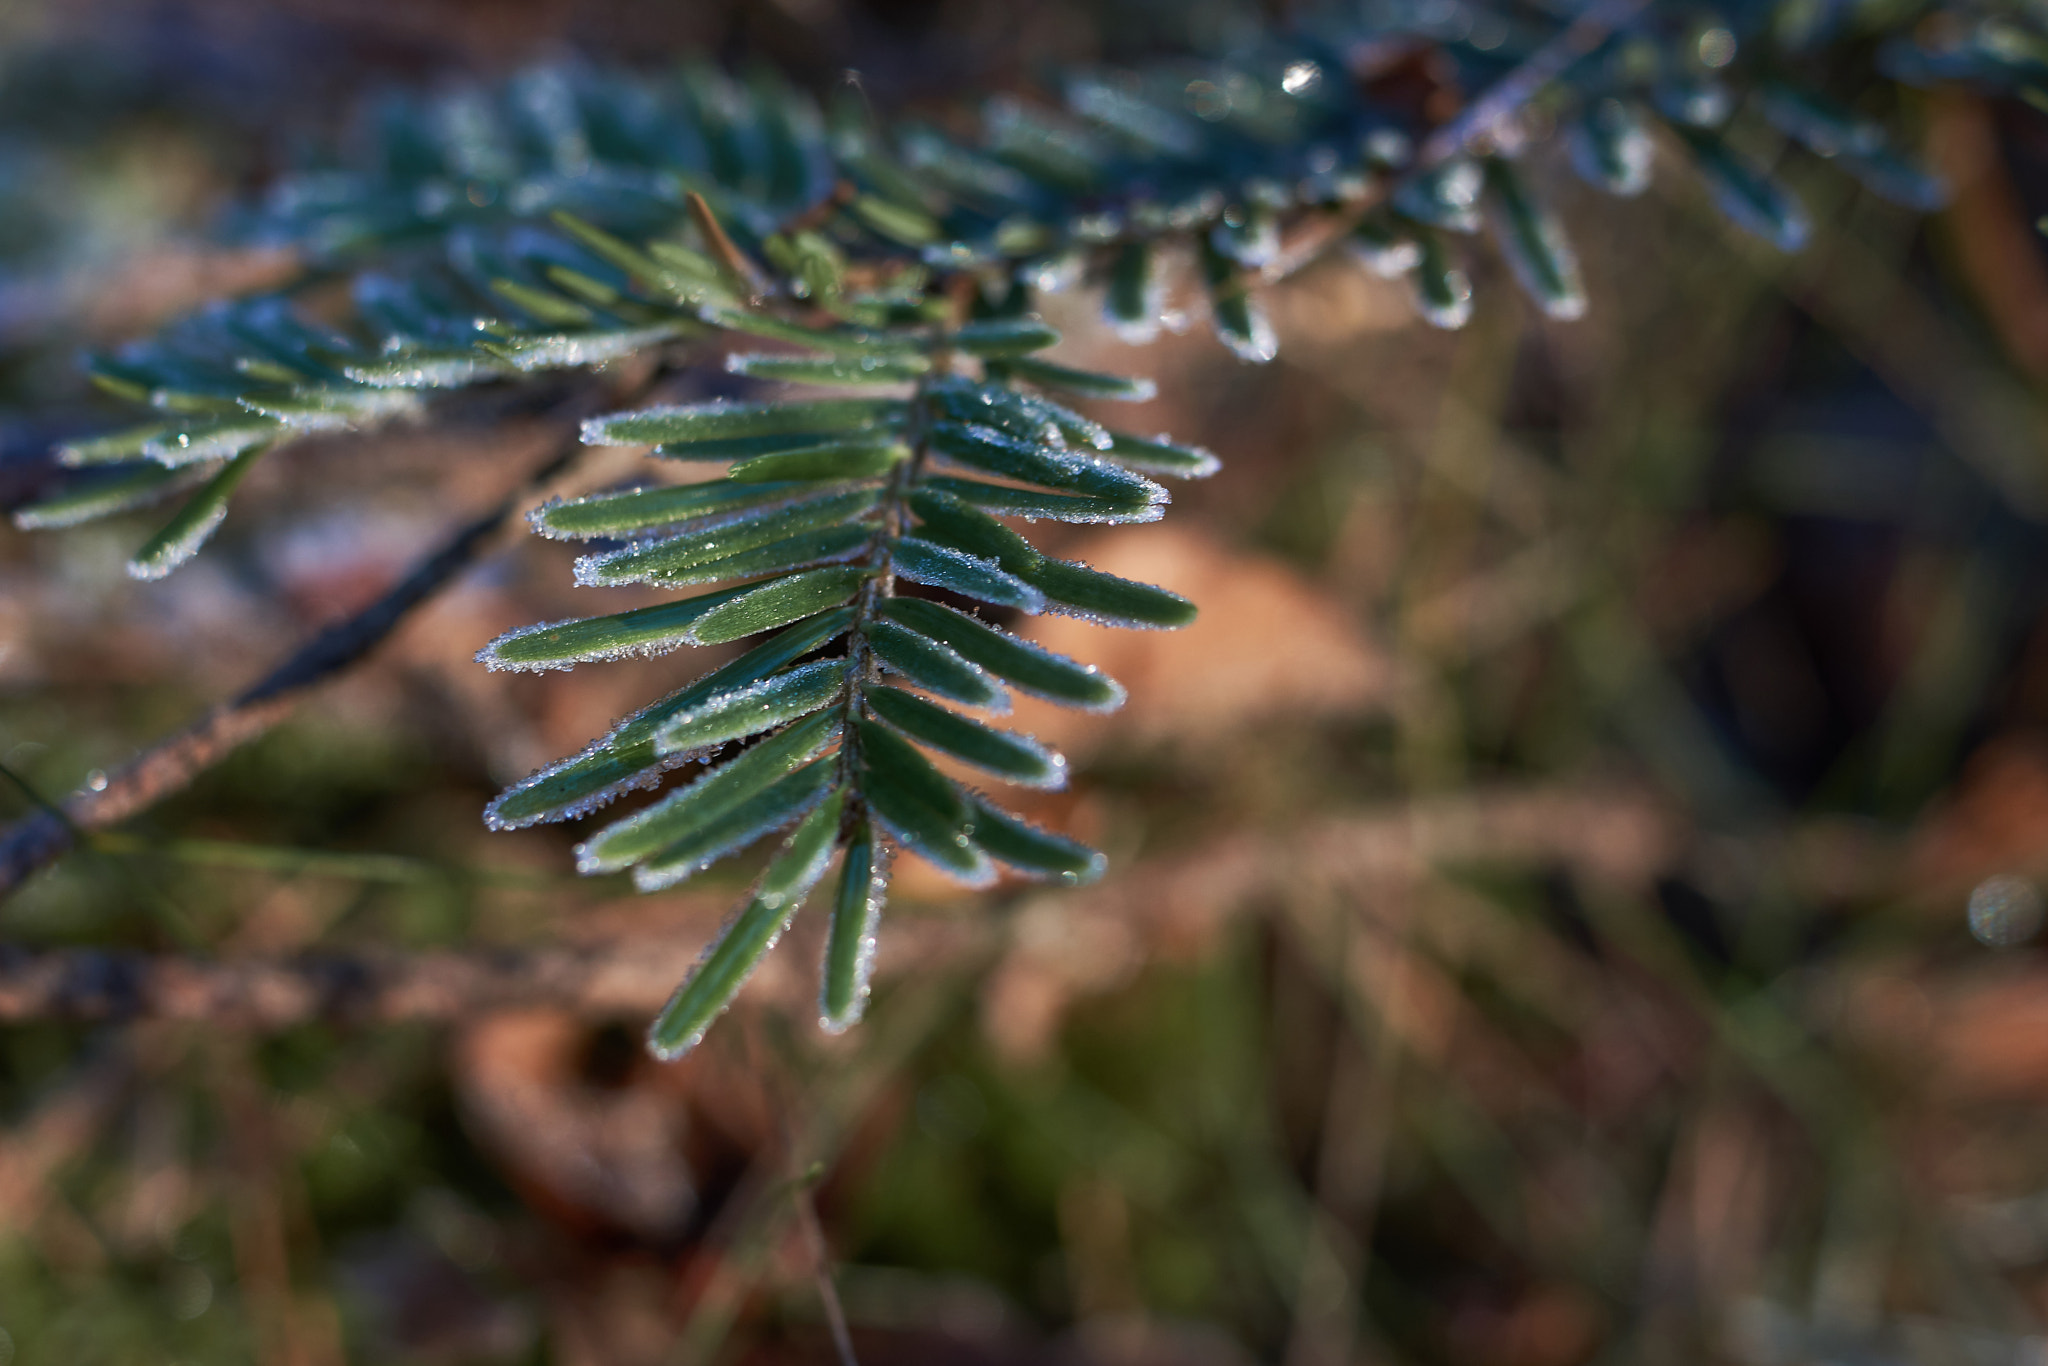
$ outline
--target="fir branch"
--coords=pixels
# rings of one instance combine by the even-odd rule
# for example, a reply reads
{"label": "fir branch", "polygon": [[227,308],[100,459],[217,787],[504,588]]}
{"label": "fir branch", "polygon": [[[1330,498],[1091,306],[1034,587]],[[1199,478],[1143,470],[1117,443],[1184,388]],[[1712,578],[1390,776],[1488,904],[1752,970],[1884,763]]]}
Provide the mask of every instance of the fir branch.
{"label": "fir branch", "polygon": [[[693,781],[594,832],[577,850],[584,872],[630,871],[642,890],[668,887],[772,835],[783,839],[752,894],[653,1026],[651,1046],[672,1057],[698,1041],[836,860],[841,867],[819,1000],[828,1030],[858,1017],[891,851],[902,848],[968,885],[987,885],[998,867],[1078,883],[1100,874],[1101,855],[1022,822],[934,765],[934,753],[1014,784],[1059,786],[1066,761],[1034,740],[959,714],[1021,689],[1085,708],[1113,708],[1121,688],[937,599],[1149,629],[1186,624],[1195,608],[1171,592],[1045,556],[1004,518],[1148,522],[1169,499],[1151,476],[1198,477],[1216,467],[1208,452],[1111,431],[1052,395],[1142,402],[1150,382],[1082,372],[1039,355],[1059,340],[1031,311],[1039,295],[1075,277],[1105,282],[1105,316],[1129,340],[1155,336],[1166,315],[1160,249],[1192,248],[1216,337],[1244,361],[1270,361],[1278,347],[1259,289],[1346,243],[1369,270],[1407,277],[1419,313],[1435,326],[1462,327],[1475,307],[1463,238],[1485,230],[1521,288],[1553,320],[1581,317],[1588,297],[1567,231],[1516,161],[1543,121],[1563,125],[1580,175],[1618,196],[1643,190],[1659,125],[1734,224],[1787,251],[1810,234],[1805,207],[1737,146],[1743,117],[1840,165],[1876,193],[1921,209],[1939,200],[1939,183],[1888,147],[1884,131],[1800,78],[1802,35],[1711,6],[1676,20],[1638,0],[1596,0],[1575,12],[1513,4],[1451,24],[1402,8],[1317,16],[1225,60],[1120,73],[1072,72],[1061,115],[991,100],[975,146],[848,108],[823,116],[793,88],[688,68],[665,108],[696,140],[609,138],[606,165],[585,165],[602,123],[632,126],[618,92],[558,74],[522,77],[512,104],[547,84],[551,107],[584,110],[583,150],[460,197],[428,172],[344,174],[284,215],[304,237],[346,226],[363,257],[407,234],[440,239],[446,260],[395,279],[361,274],[351,331],[313,325],[280,298],[221,306],[94,366],[102,386],[152,405],[160,421],[67,448],[71,463],[125,465],[109,486],[23,510],[23,525],[62,525],[205,481],[130,567],[154,578],[198,550],[252,462],[295,436],[418,412],[428,391],[612,362],[677,339],[719,332],[802,349],[728,356],[727,370],[757,381],[830,386],[830,396],[716,402],[614,413],[585,424],[584,440],[726,466],[723,477],[540,508],[535,526],[550,535],[618,540],[578,560],[578,582],[700,589],[651,607],[514,630],[479,652],[487,667],[527,671],[755,638],[755,647],[501,794],[485,815],[495,828],[581,817],[692,762],[708,765]],[[344,636],[116,780],[144,799],[222,748],[271,723],[265,708],[367,648]],[[1894,31],[1887,59],[1900,79],[2037,80],[2002,28]],[[1335,59],[1390,44],[1429,63],[1434,99],[1380,86],[1373,67]],[[121,803],[80,796],[65,811],[80,826]],[[63,846],[47,812],[24,867]],[[1631,61],[1592,60],[1626,29]],[[1484,92],[1455,116],[1441,114],[1466,87]]]}
{"label": "fir branch", "polygon": [[[133,567],[144,578],[168,572],[203,544],[257,453],[304,432],[365,425],[415,410],[427,390],[604,362],[739,318],[774,292],[871,327],[1006,279],[1016,310],[1073,276],[1108,280],[1111,321],[1133,340],[1155,334],[1163,310],[1155,247],[1186,239],[1199,248],[1214,330],[1243,359],[1266,361],[1276,348],[1257,293],[1348,241],[1374,270],[1410,277],[1419,313],[1436,326],[1464,325],[1474,275],[1456,238],[1486,225],[1517,280],[1552,317],[1575,318],[1585,306],[1567,233],[1509,164],[1553,121],[1582,176],[1615,194],[1638,194],[1650,175],[1654,128],[1665,126],[1731,222],[1789,250],[1809,233],[1802,206],[1727,137],[1765,128],[1832,160],[1881,196],[1924,210],[1941,202],[1942,184],[1891,147],[1883,128],[1830,97],[1813,49],[1848,40],[1838,15],[1770,29],[1742,11],[1707,6],[1674,19],[1638,0],[1599,0],[1573,13],[1543,4],[1478,7],[1458,22],[1403,8],[1318,12],[1225,60],[1068,76],[1065,113],[1052,118],[1004,96],[987,104],[978,146],[843,108],[822,116],[803,93],[772,80],[734,84],[706,65],[692,66],[670,87],[562,69],[530,71],[466,114],[500,122],[495,141],[514,149],[535,100],[572,115],[563,142],[507,155],[505,185],[480,183],[463,147],[433,164],[441,133],[430,111],[396,112],[386,129],[407,154],[280,187],[264,214],[272,231],[351,271],[393,254],[402,275],[359,274],[356,315],[341,332],[297,316],[287,295],[216,307],[93,364],[101,385],[158,409],[157,423],[67,447],[71,463],[126,462],[123,476],[22,511],[22,526],[64,526],[188,488],[164,470],[213,475]],[[1946,26],[1879,20],[1886,70],[1904,84],[1963,78],[2008,88],[2039,83],[2009,14],[1951,0]],[[1378,83],[1387,72],[1360,53],[1428,54],[1439,97],[1482,90],[1459,114]],[[396,243],[439,241],[446,260],[394,255]],[[1625,29],[1630,59],[1594,60]],[[650,119],[668,118],[695,137],[665,137]],[[535,226],[548,213],[569,237]],[[1257,93],[1240,109],[1227,91]]]}

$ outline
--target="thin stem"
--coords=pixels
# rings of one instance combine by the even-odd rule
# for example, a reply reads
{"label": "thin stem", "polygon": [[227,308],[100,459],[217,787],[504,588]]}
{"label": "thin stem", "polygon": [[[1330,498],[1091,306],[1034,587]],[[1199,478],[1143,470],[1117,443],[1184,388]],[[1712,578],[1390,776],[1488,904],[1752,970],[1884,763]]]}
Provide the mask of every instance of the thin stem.
{"label": "thin stem", "polygon": [[26,797],[33,806],[71,830],[75,839],[81,836],[63,809],[43,794],[41,790],[8,765],[0,762],[0,775]]}
{"label": "thin stem", "polygon": [[460,528],[366,609],[328,627],[261,678],[181,732],[152,745],[120,769],[57,804],[46,806],[0,830],[0,899],[7,897],[37,872],[79,844],[82,836],[109,828],[181,790],[244,743],[263,735],[287,717],[311,689],[362,661],[414,610],[449,586],[487,551],[535,493],[566,473],[584,455],[577,424],[601,393],[605,402],[630,401],[646,391],[660,374],[658,366],[623,395],[601,390],[584,393],[563,406],[567,432],[548,458],[493,509]]}
{"label": "thin stem", "polygon": [[[842,1301],[834,1284],[832,1259],[810,1190],[826,1169],[822,1159],[805,1165],[802,1155],[808,1147],[820,1146],[817,1124],[801,1125],[792,1092],[810,1092],[800,1081],[801,1061],[792,1040],[773,1020],[754,1019],[742,1035],[746,1070],[759,1078],[780,1147],[772,1158],[765,1152],[758,1154],[747,1175],[752,1190],[749,1204],[758,1206],[756,1234],[768,1242],[771,1224],[780,1222],[779,1197],[786,1190],[810,1263],[811,1272],[839,1366],[858,1366]],[[779,1165],[787,1174],[783,1182],[769,1183],[766,1175]],[[721,1339],[730,1318],[716,1330]],[[719,1258],[729,1266],[737,1258]],[[708,1335],[698,1346],[710,1346]]]}
{"label": "thin stem", "polygon": [[1424,145],[1419,163],[1425,167],[1437,164],[1499,134],[1511,118],[1569,68],[1573,62],[1593,52],[1617,30],[1632,21],[1649,0],[1595,0],[1565,28],[1487,90],[1460,115],[1438,129]]}
{"label": "thin stem", "polygon": [[748,1053],[755,1054],[765,1047],[774,1065],[764,1067],[756,1057],[753,1069],[761,1075],[781,1139],[782,1157],[789,1170],[789,1191],[800,1235],[804,1241],[821,1307],[840,1366],[859,1366],[843,1306],[834,1281],[832,1257],[811,1191],[825,1169],[822,1162],[803,1165],[804,1144],[799,1133],[796,1105],[790,1092],[802,1066],[792,1040],[771,1021],[765,1030],[759,1025],[748,1033]]}
{"label": "thin stem", "polygon": [[410,884],[452,883],[542,889],[593,886],[590,876],[500,867],[454,864],[393,854],[272,845],[241,841],[200,839],[151,839],[118,832],[101,832],[82,840],[98,855],[166,860],[189,865],[370,882]]}
{"label": "thin stem", "polygon": [[858,785],[855,781],[853,727],[862,714],[864,687],[876,670],[866,632],[883,599],[893,595],[895,585],[892,558],[893,544],[908,531],[907,497],[921,471],[927,452],[925,437],[927,380],[918,380],[909,401],[909,423],[905,436],[912,454],[890,471],[881,506],[882,520],[871,554],[872,575],[861,591],[847,639],[847,693],[843,708],[844,730],[839,754],[840,782],[848,797],[842,830],[851,830],[864,816]]}
{"label": "thin stem", "polygon": [[831,1256],[816,1209],[808,1175],[796,1178],[793,1193],[799,1224],[812,1260],[814,1277],[821,1305],[840,1366],[859,1366],[851,1338],[849,1324],[833,1278]]}
{"label": "thin stem", "polygon": [[[183,948],[195,948],[201,943],[188,914],[154,881],[138,878],[130,867],[116,861],[110,866],[114,876],[137,901],[155,908],[161,921]],[[97,855],[110,852],[103,844],[103,836],[79,828],[62,806],[53,802],[23,776],[6,765],[0,765],[0,773],[33,802],[39,815],[58,823],[73,843]]]}
{"label": "thin stem", "polygon": [[[26,950],[0,942],[0,1021],[178,1019],[271,1030],[312,1021],[457,1021],[498,1009],[560,1008],[593,1017],[657,1010],[702,952],[699,933],[654,941],[629,933],[613,939],[567,945],[410,953],[342,951],[288,958],[214,958],[80,948]],[[1638,888],[1679,865],[1688,854],[1673,814],[1648,793],[1626,788],[1536,787],[1469,792],[1306,821],[1284,838],[1252,831],[1209,840],[1199,854],[1177,853],[1137,864],[1108,881],[1063,895],[1059,911],[1076,925],[1113,922],[1143,929],[1165,917],[1212,914],[1219,921],[1307,879],[1409,881],[1435,867],[1480,857],[1513,865],[1566,867],[1583,873],[1590,885]],[[1838,868],[1818,872],[1833,896],[1882,895],[1899,884],[1896,842],[1876,838],[1853,860],[1868,883],[1845,889]],[[928,973],[940,959],[981,942],[955,924],[902,957]],[[698,907],[707,918],[725,903],[723,893]],[[919,934],[913,918],[898,922],[898,935]]]}

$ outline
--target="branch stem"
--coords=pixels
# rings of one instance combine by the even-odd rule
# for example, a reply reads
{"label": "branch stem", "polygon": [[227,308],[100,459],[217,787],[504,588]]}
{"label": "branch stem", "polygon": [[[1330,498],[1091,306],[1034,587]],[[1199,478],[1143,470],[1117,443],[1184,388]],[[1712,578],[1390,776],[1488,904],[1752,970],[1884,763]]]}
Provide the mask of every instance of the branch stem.
{"label": "branch stem", "polygon": [[1561,31],[1481,95],[1459,115],[1435,131],[1423,146],[1420,161],[1423,166],[1435,165],[1498,135],[1513,117],[1579,59],[1591,53],[1645,8],[1649,0],[1594,0]]}
{"label": "branch stem", "polygon": [[[373,603],[351,617],[329,625],[271,671],[181,731],[149,747],[116,772],[98,776],[60,803],[47,804],[0,830],[0,901],[89,836],[114,826],[184,788],[240,746],[263,735],[290,715],[311,690],[362,661],[416,608],[451,585],[490,548],[536,492],[566,474],[584,454],[577,423],[596,395],[584,394],[563,407],[563,433],[546,459],[494,508],[457,529]],[[641,392],[653,382],[652,374],[633,387]]]}

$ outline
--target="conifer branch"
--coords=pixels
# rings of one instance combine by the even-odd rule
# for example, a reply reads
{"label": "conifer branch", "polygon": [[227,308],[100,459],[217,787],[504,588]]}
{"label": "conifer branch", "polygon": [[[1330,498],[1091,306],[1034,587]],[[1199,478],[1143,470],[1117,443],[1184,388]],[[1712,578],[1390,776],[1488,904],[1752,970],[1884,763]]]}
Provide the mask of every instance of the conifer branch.
{"label": "conifer branch", "polygon": [[[1126,340],[1147,340],[1176,315],[1161,257],[1191,252],[1215,336],[1246,362],[1276,355],[1261,289],[1342,246],[1371,272],[1404,279],[1428,323],[1459,328],[1475,309],[1466,239],[1481,233],[1543,314],[1567,322],[1589,306],[1578,258],[1523,154],[1542,128],[1559,128],[1579,176],[1617,196],[1644,190],[1659,146],[1678,151],[1733,224],[1786,251],[1809,237],[1807,210],[1744,146],[1753,131],[1826,157],[1881,196],[1921,209],[1940,202],[1941,183],[1892,148],[1883,128],[1827,95],[1826,45],[1866,40],[1832,10],[1769,23],[1712,5],[1674,17],[1639,0],[1592,0],[1581,7],[1512,3],[1450,21],[1427,6],[1329,12],[1216,61],[1068,74],[1060,112],[992,99],[972,140],[849,105],[827,110],[769,77],[738,84],[700,65],[667,86],[533,74],[481,117],[515,147],[538,99],[565,135],[513,156],[489,195],[452,195],[449,178],[469,175],[460,148],[381,159],[281,198],[280,225],[340,261],[392,261],[396,279],[362,268],[346,329],[312,324],[284,297],[227,304],[93,365],[102,386],[153,407],[153,424],[66,448],[105,477],[15,514],[22,526],[61,526],[179,492],[188,500],[130,564],[140,578],[165,574],[200,550],[251,465],[298,435],[414,414],[430,391],[614,362],[681,339],[721,335],[774,349],[728,355],[727,371],[771,390],[703,403],[623,410],[585,423],[582,439],[713,469],[709,477],[551,503],[532,515],[540,533],[594,543],[576,566],[583,585],[655,584],[683,594],[651,606],[513,630],[478,653],[491,669],[538,670],[745,640],[753,647],[498,795],[485,814],[496,829],[583,818],[684,768],[693,779],[595,830],[577,849],[583,872],[629,871],[642,890],[669,887],[765,839],[781,841],[750,897],[656,1022],[649,1042],[664,1057],[692,1048],[837,863],[819,1018],[835,1031],[859,1016],[891,854],[900,848],[969,885],[988,885],[998,868],[1075,884],[1101,873],[1101,855],[1020,820],[933,763],[934,753],[1007,783],[1062,785],[1066,761],[1043,744],[962,713],[1003,710],[1012,689],[1102,711],[1122,701],[1118,684],[976,615],[1067,612],[1112,625],[1169,629],[1193,619],[1186,599],[1043,554],[1010,521],[1144,522],[1163,514],[1167,478],[1203,477],[1218,464],[1204,449],[1113,430],[1056,397],[1143,402],[1150,381],[1080,370],[1048,358],[1060,337],[1033,312],[1041,294],[1077,281],[1102,287],[1105,320]],[[281,715],[278,705],[361,654],[510,515],[510,504],[459,537],[391,598],[108,784],[0,838],[0,891],[88,830],[136,809]],[[1876,18],[1895,80],[2041,84],[2012,20],[1951,0],[1960,27]],[[391,127],[407,149],[439,146],[432,118]],[[445,259],[385,251],[404,240],[441,244]],[[1343,55],[1393,51],[1405,61],[1383,69]],[[1628,61],[1596,60],[1626,30]]]}

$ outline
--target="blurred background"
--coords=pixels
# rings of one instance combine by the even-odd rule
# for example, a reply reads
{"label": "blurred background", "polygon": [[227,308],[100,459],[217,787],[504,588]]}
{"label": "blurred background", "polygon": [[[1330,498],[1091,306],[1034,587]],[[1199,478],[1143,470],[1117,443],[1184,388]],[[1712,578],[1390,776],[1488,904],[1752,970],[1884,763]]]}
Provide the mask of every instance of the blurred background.
{"label": "blurred background", "polygon": [[[490,559],[290,722],[0,906],[0,941],[274,958],[380,947],[447,955],[565,945],[593,967],[584,1009],[483,1012],[452,1023],[0,1025],[0,1366],[831,1362],[820,1276],[835,1285],[862,1363],[2041,1363],[2048,1310],[2048,456],[2048,115],[1947,94],[1896,111],[1957,194],[1926,222],[1880,204],[1817,161],[1783,168],[1815,212],[1814,245],[1783,258],[1732,234],[1683,175],[1634,202],[1598,200],[1549,168],[1588,273],[1589,318],[1546,322],[1488,264],[1470,327],[1442,334],[1417,322],[1402,290],[1333,258],[1271,294],[1281,358],[1248,368],[1198,329],[1134,351],[1113,342],[1084,290],[1052,310],[1069,360],[1158,378],[1144,422],[1216,449],[1226,466],[1154,527],[1049,533],[1050,547],[1198,600],[1191,631],[1123,635],[1052,617],[1036,637],[1108,668],[1133,694],[1113,720],[1032,709],[1018,720],[1074,758],[1078,781],[1030,812],[1109,851],[1113,872],[1094,889],[967,894],[903,865],[867,1023],[834,1041],[812,1027],[816,920],[801,922],[703,1049],[668,1067],[639,1052],[642,1024],[741,893],[745,867],[654,897],[571,875],[574,828],[487,834],[487,797],[710,661],[702,654],[540,675],[486,674],[472,653],[508,627],[631,604],[571,587],[571,547],[532,539]],[[877,104],[899,110],[1031,86],[1053,65],[1211,46],[1285,6],[864,0],[343,4],[328,0],[12,0],[0,5],[0,503],[42,487],[52,440],[133,420],[89,394],[75,356],[290,271],[276,250],[220,246],[216,227],[370,90],[478,80],[567,55],[650,66],[689,51],[823,85],[855,66]],[[461,424],[311,440],[261,467],[215,546],[161,585],[122,574],[148,514],[49,536],[0,531],[0,818],[71,790],[244,685],[321,625],[368,602],[449,526],[513,488],[535,453],[530,433]]]}

